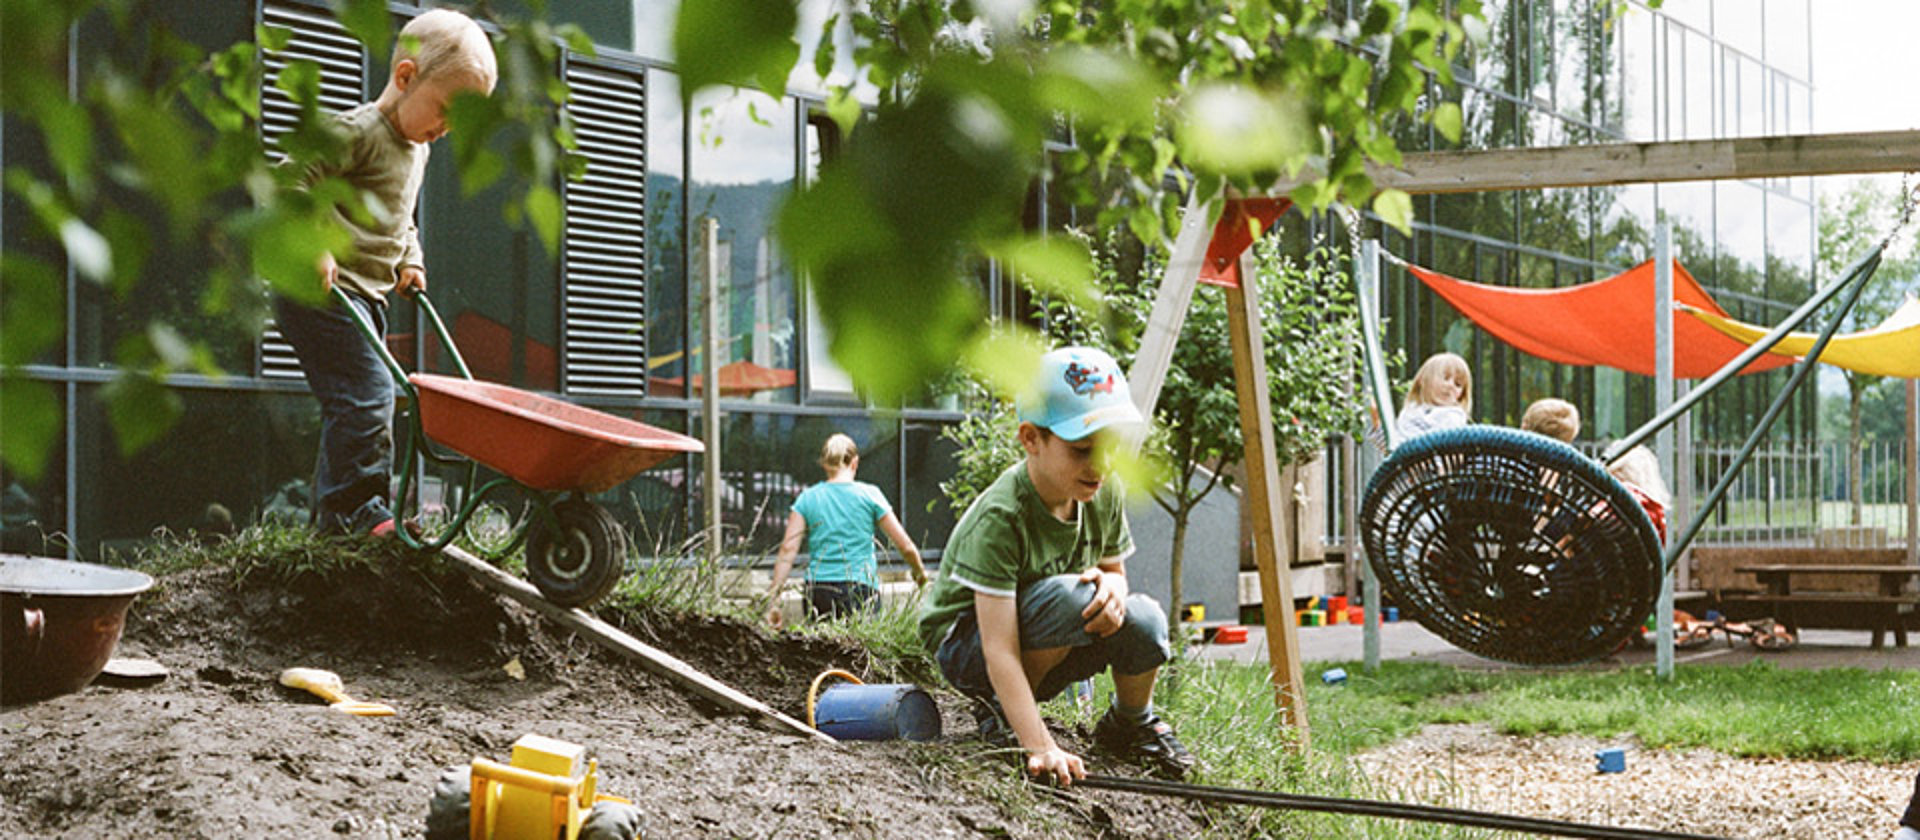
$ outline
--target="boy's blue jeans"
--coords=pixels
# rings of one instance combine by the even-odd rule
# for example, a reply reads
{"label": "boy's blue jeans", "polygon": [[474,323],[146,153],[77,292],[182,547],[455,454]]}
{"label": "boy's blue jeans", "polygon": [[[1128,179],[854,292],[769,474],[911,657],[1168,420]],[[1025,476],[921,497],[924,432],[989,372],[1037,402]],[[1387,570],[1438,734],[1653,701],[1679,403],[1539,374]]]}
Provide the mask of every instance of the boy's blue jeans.
{"label": "boy's blue jeans", "polygon": [[[386,365],[348,311],[336,298],[320,309],[276,297],[277,326],[295,350],[307,381],[321,408],[321,441],[315,469],[313,524],[323,531],[364,533],[391,516],[390,506],[393,440],[394,382]],[[385,304],[347,293],[346,298],[373,326],[383,341],[387,330]]]}
{"label": "boy's blue jeans", "polygon": [[[1126,599],[1126,616],[1121,628],[1105,639],[1085,632],[1082,612],[1091,602],[1097,586],[1080,580],[1076,573],[1040,579],[1019,589],[1016,596],[1021,650],[1072,647],[1067,656],[1032,688],[1035,701],[1051,700],[1069,685],[1112,668],[1117,675],[1136,675],[1150,672],[1171,658],[1166,616],[1158,603],[1144,594],[1132,593]],[[963,693],[983,700],[997,697],[988,676],[975,610],[962,611],[935,654],[946,680]]]}

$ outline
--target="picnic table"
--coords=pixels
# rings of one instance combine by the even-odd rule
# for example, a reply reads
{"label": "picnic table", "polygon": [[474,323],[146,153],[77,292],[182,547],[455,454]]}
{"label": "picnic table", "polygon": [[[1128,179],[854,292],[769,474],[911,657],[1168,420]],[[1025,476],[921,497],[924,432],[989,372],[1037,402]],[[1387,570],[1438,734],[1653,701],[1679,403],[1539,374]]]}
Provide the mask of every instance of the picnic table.
{"label": "picnic table", "polygon": [[[1733,571],[1753,574],[1767,592],[1750,595],[1722,594],[1722,600],[1772,603],[1777,619],[1797,635],[1799,631],[1795,605],[1826,604],[1860,607],[1865,611],[1873,631],[1871,647],[1882,648],[1885,631],[1892,630],[1896,647],[1907,647],[1907,637],[1904,617],[1920,602],[1920,593],[1907,591],[1906,581],[1920,576],[1920,565],[1860,564],[1832,565],[1789,563],[1735,565]],[[1832,575],[1865,578],[1862,587],[1846,590],[1796,590],[1793,586],[1795,575]]]}

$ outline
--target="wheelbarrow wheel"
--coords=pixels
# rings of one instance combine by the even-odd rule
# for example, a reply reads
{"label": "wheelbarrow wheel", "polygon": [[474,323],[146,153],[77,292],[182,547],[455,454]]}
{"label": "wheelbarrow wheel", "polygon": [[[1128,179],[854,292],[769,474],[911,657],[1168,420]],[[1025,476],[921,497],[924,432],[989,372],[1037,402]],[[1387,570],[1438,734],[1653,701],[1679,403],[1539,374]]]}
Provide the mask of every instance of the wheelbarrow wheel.
{"label": "wheelbarrow wheel", "polygon": [[456,766],[445,769],[436,782],[428,810],[425,836],[427,840],[464,840],[470,836],[471,766]]}
{"label": "wheelbarrow wheel", "polygon": [[529,576],[537,589],[551,602],[566,607],[590,605],[610,592],[624,572],[626,549],[624,532],[605,509],[591,502],[574,498],[555,505],[552,511],[558,529],[549,527],[542,521],[536,521],[527,537],[526,562]]}

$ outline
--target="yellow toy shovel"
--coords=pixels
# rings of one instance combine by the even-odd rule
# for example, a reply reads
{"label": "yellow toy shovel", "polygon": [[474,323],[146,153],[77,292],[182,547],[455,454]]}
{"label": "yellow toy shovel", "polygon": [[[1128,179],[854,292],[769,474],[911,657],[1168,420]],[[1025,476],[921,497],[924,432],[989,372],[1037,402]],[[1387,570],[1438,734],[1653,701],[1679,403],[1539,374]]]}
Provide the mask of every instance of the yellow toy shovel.
{"label": "yellow toy shovel", "polygon": [[356,716],[391,716],[395,714],[394,708],[385,704],[356,700],[345,694],[342,680],[336,673],[322,669],[297,667],[283,670],[279,677],[279,683],[290,688],[308,691],[327,701],[332,709]]}

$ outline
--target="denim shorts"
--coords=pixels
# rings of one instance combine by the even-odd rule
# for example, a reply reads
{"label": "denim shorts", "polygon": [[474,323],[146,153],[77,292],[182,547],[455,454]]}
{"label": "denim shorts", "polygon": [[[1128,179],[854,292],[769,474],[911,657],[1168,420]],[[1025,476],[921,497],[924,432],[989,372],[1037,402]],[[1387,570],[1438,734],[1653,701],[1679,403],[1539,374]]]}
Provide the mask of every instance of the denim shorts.
{"label": "denim shorts", "polygon": [[[1071,684],[1096,675],[1110,668],[1119,675],[1135,675],[1150,672],[1171,658],[1166,617],[1158,602],[1138,592],[1126,598],[1126,618],[1118,631],[1104,638],[1085,632],[1082,614],[1098,588],[1093,583],[1080,581],[1077,573],[1041,579],[1020,588],[1016,596],[1021,648],[1027,650],[1072,647],[1064,660],[1032,687],[1035,701],[1049,700]],[[946,680],[965,695],[988,700],[997,697],[987,673],[975,610],[967,609],[957,617],[935,654]]]}

